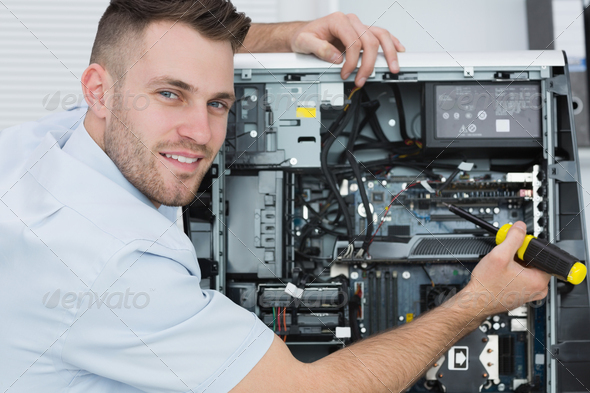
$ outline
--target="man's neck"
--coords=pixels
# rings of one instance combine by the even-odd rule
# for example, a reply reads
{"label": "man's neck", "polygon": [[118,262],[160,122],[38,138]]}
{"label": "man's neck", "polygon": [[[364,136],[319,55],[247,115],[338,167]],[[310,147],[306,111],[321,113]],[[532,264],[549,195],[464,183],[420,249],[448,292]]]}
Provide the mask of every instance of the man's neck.
{"label": "man's neck", "polygon": [[88,110],[84,122],[84,126],[86,130],[90,136],[99,147],[106,153],[104,142],[104,134],[106,125],[103,119],[99,119],[91,110]]}

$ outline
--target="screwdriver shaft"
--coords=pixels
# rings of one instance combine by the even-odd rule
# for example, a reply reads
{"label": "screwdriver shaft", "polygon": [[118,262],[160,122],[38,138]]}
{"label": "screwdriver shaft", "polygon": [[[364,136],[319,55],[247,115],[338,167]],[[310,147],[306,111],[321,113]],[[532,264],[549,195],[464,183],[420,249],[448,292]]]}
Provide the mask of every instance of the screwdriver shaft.
{"label": "screwdriver shaft", "polygon": [[483,229],[495,235],[498,231],[498,229],[491,224],[477,217],[462,209],[450,204],[443,202],[444,205],[448,207],[449,211],[477,225]]}

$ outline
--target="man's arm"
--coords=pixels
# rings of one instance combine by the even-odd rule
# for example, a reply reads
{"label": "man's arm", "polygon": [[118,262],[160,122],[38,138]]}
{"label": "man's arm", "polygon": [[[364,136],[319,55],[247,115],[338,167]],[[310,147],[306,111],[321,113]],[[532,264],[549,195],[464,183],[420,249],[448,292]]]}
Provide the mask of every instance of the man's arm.
{"label": "man's arm", "polygon": [[524,268],[514,260],[514,254],[524,239],[525,232],[523,223],[516,223],[509,232],[506,241],[496,248],[480,262],[473,272],[471,282],[460,292],[441,306],[423,315],[411,323],[367,339],[310,364],[301,363],[292,356],[284,343],[276,337],[267,353],[248,375],[231,391],[236,393],[253,391],[270,392],[294,391],[349,392],[398,392],[404,390],[418,378],[458,340],[479,326],[487,316],[508,311],[526,302],[540,299],[546,296],[549,276],[539,270]]}
{"label": "man's arm", "polygon": [[342,68],[341,75],[343,79],[347,79],[357,66],[361,50],[363,51],[363,59],[355,80],[357,86],[362,86],[373,70],[380,45],[391,71],[396,73],[400,70],[396,53],[406,51],[398,39],[391,34],[385,29],[373,26],[365,26],[354,13],[346,15],[341,12],[337,12],[310,22],[293,22],[269,24],[253,24],[242,46],[239,51],[255,53],[268,52],[293,52],[309,54],[313,54],[323,60],[338,64],[342,62],[346,52],[346,60]]}

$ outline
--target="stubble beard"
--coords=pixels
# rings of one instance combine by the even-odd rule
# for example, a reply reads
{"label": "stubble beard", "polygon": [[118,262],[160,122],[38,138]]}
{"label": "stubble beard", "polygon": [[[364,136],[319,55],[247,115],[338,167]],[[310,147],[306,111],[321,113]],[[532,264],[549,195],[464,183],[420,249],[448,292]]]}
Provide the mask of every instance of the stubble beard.
{"label": "stubble beard", "polygon": [[[145,140],[142,135],[129,120],[125,110],[119,109],[114,105],[112,112],[114,116],[113,121],[107,125],[104,138],[105,152],[115,164],[126,179],[143,194],[153,202],[169,206],[185,206],[191,203],[195,198],[200,185],[211,164],[204,161],[212,156],[209,149],[188,142],[177,144],[195,151],[205,152],[206,156],[201,163],[207,165],[206,169],[199,166],[198,174],[182,175],[174,175],[172,170],[164,167],[157,156],[162,144],[154,147],[154,152],[150,151],[149,147],[141,141]],[[175,178],[167,188],[163,175],[158,171],[158,167],[162,168]]]}

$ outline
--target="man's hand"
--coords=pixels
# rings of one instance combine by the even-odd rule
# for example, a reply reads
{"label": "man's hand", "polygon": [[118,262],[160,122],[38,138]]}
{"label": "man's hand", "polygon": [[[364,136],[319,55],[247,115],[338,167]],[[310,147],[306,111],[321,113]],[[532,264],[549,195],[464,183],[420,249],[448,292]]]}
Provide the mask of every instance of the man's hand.
{"label": "man's hand", "polygon": [[341,63],[346,52],[346,60],[342,68],[341,75],[343,79],[347,79],[357,66],[361,50],[363,51],[362,62],[355,79],[355,85],[362,87],[372,72],[375,64],[379,47],[383,48],[384,55],[391,72],[395,73],[399,72],[397,52],[404,52],[406,48],[388,31],[382,28],[363,24],[355,14],[346,15],[340,12],[336,12],[325,17],[307,23],[296,30],[291,40],[291,49],[295,52],[307,54],[311,53],[323,60],[335,63]]}
{"label": "man's hand", "polygon": [[391,72],[399,72],[397,53],[406,51],[404,47],[388,30],[378,27],[364,25],[356,15],[337,12],[310,22],[293,22],[270,24],[253,24],[239,52],[245,53],[294,52],[306,54],[313,54],[323,60],[334,63],[341,64],[346,53],[346,59],[341,72],[342,79],[347,79],[357,66],[361,51],[363,52],[362,62],[355,78],[355,83],[358,87],[362,87],[372,72],[377,58],[379,47],[381,47]]}
{"label": "man's hand", "polygon": [[507,312],[525,303],[545,298],[547,294],[550,275],[535,268],[524,267],[524,263],[515,259],[516,252],[522,244],[526,234],[526,225],[522,222],[516,222],[509,231],[506,240],[496,247],[485,257],[479,263],[473,271],[471,280],[467,286],[459,295],[457,301],[476,307],[481,310],[481,316],[485,316]]}

